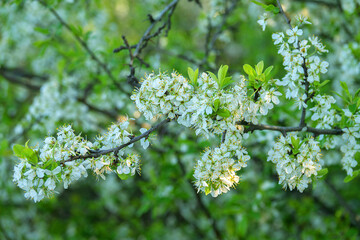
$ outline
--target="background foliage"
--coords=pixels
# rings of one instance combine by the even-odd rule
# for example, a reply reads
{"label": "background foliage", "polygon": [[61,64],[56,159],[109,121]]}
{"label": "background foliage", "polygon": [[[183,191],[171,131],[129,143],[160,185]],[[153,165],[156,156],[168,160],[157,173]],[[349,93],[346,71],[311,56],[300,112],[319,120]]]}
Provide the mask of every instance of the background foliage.
{"label": "background foliage", "polygon": [[[186,76],[187,67],[199,67],[201,71],[217,69],[221,64],[227,64],[231,74],[244,74],[242,68],[245,63],[253,65],[262,60],[268,65],[274,65],[275,77],[280,79],[284,74],[282,60],[272,42],[271,33],[287,28],[280,15],[270,19],[268,27],[264,33],[256,22],[264,10],[250,1],[225,0],[197,1],[179,0],[171,15],[168,11],[160,21],[155,21],[163,9],[174,1],[164,0],[133,1],[129,0],[55,1],[1,1],[0,6],[0,140],[0,239],[149,239],[237,239],[245,237],[249,239],[357,239],[360,233],[359,177],[348,183],[342,183],[346,175],[339,165],[340,155],[337,151],[326,153],[325,164],[330,170],[325,179],[303,193],[283,191],[277,181],[274,166],[266,161],[266,155],[277,135],[258,132],[245,143],[252,158],[248,168],[242,171],[241,182],[236,189],[217,198],[197,194],[192,182],[192,174],[195,161],[206,147],[212,146],[219,140],[198,138],[192,131],[173,123],[160,129],[147,152],[138,147],[142,160],[142,174],[124,181],[110,174],[105,181],[91,176],[72,185],[69,190],[58,189],[59,194],[52,199],[36,204],[25,200],[21,191],[12,182],[12,168],[16,159],[12,155],[11,146],[15,143],[24,144],[29,138],[32,146],[40,143],[46,134],[53,134],[57,127],[69,122],[78,131],[91,138],[103,131],[112,123],[126,116],[133,118],[132,128],[149,127],[149,123],[142,118],[129,98],[135,78],[139,79],[147,72],[159,69],[170,72],[174,69]],[[314,22],[305,32],[320,36],[330,51],[325,57],[330,63],[328,79],[332,80],[328,90],[338,91],[340,81],[345,81],[354,91],[359,88],[360,78],[360,2],[355,0],[321,0],[317,1],[283,1],[284,7],[291,18],[301,12]],[[291,103],[282,103],[275,114],[269,116],[268,122],[290,126],[301,115]],[[151,38],[139,54],[140,59],[131,57],[126,42],[131,46],[138,43],[152,23],[154,34],[160,29],[159,34]],[[123,50],[113,53],[121,45]],[[284,119],[285,113],[293,117]]]}

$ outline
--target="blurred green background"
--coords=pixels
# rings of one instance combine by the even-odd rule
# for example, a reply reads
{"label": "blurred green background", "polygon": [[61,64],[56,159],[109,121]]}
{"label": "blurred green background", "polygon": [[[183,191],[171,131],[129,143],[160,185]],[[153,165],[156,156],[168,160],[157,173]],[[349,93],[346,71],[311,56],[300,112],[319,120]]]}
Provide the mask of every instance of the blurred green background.
{"label": "blurred green background", "polygon": [[[338,150],[323,152],[325,165],[330,169],[326,179],[309,188],[303,193],[283,190],[278,182],[274,166],[266,161],[266,155],[278,134],[258,132],[244,142],[252,159],[247,168],[241,170],[241,181],[237,188],[216,198],[197,193],[193,185],[193,166],[206,147],[215,146],[219,140],[197,137],[192,130],[172,123],[160,129],[151,139],[152,146],[145,151],[138,147],[142,163],[142,174],[122,182],[116,175],[108,175],[105,181],[92,175],[75,183],[67,191],[59,187],[56,197],[37,203],[25,200],[22,191],[12,183],[13,166],[17,159],[12,154],[11,146],[16,143],[23,144],[29,139],[32,146],[40,144],[46,136],[56,133],[56,128],[66,123],[72,124],[75,130],[91,139],[104,131],[113,122],[125,117],[133,118],[131,125],[133,130],[152,125],[141,117],[128,95],[134,88],[131,84],[131,67],[136,68],[132,77],[140,79],[147,73],[158,70],[170,72],[175,70],[186,76],[187,66],[205,71],[217,69],[221,64],[228,64],[232,75],[242,74],[242,66],[247,63],[253,65],[263,59],[265,66],[274,65],[276,79],[283,77],[282,60],[272,42],[271,36],[273,32],[285,30],[287,26],[281,16],[270,17],[268,28],[263,32],[257,22],[264,9],[248,0],[206,0],[195,1],[179,0],[171,16],[167,13],[153,28],[152,34],[166,24],[159,34],[150,39],[139,55],[142,60],[134,59],[132,64],[128,49],[113,54],[114,49],[124,45],[123,34],[131,46],[138,43],[151,23],[172,1],[164,0],[85,0],[47,1],[42,4],[38,1],[2,1],[0,6],[0,239],[246,239],[360,239],[360,178],[345,184],[343,180],[346,175],[339,163],[341,156]],[[318,1],[282,1],[284,8],[291,18],[301,13],[309,17],[313,24],[304,30],[307,36],[318,35],[331,51],[322,57],[331,63],[326,78],[333,81],[328,91],[336,90],[340,81],[346,81],[355,91],[360,85],[360,36],[359,31],[360,15],[359,0],[322,0]],[[300,113],[289,103],[283,103],[262,122],[287,125],[299,120]],[[69,30],[54,16],[54,11],[68,24]],[[114,82],[101,64],[106,65],[114,78]],[[86,47],[97,57],[94,61]],[[276,1],[262,1],[269,4]]]}

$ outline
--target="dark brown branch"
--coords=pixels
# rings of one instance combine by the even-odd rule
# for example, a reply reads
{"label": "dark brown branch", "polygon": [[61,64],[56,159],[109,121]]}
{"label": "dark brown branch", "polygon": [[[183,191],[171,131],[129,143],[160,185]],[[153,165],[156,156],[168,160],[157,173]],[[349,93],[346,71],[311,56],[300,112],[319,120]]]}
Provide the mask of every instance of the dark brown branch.
{"label": "dark brown branch", "polygon": [[252,132],[256,130],[265,130],[278,131],[282,133],[284,135],[289,132],[298,132],[302,131],[315,134],[316,136],[321,135],[341,135],[344,133],[342,129],[336,129],[338,128],[332,129],[320,129],[309,127],[303,127],[299,126],[295,127],[287,127],[268,125],[259,124],[257,125],[253,124],[243,121],[239,121],[235,123],[238,125],[248,126],[245,130],[245,133],[250,132]]}
{"label": "dark brown branch", "polygon": [[62,164],[66,162],[72,161],[74,160],[81,159],[96,158],[100,156],[115,152],[117,152],[122,149],[142,139],[142,138],[146,138],[149,137],[150,133],[151,133],[172,120],[166,119],[152,127],[147,131],[138,136],[133,138],[128,142],[117,147],[103,150],[94,151],[94,150],[89,154],[81,156],[82,155],[73,156],[68,159],[59,162]]}
{"label": "dark brown branch", "polygon": [[3,78],[11,83],[19,85],[29,89],[29,90],[38,91],[40,90],[40,86],[36,85],[33,84],[25,81],[23,81],[19,78],[18,78],[13,75],[1,70],[0,68],[0,74]]}
{"label": "dark brown branch", "polygon": [[[153,22],[148,28],[145,32],[140,40],[136,45],[136,49],[134,53],[134,56],[138,56],[141,52],[143,48],[147,45],[147,43],[151,38],[156,36],[161,33],[162,29],[165,28],[166,24],[170,21],[170,18],[179,0],[174,0],[161,11],[158,17],[153,19],[154,20]],[[164,16],[169,10],[169,12],[167,22],[157,30],[157,32],[151,35],[150,34],[150,33],[158,22],[160,22]]]}
{"label": "dark brown branch", "polygon": [[113,119],[115,119],[119,116],[114,112],[110,111],[99,108],[87,102],[88,101],[84,98],[77,98],[77,100],[85,105],[91,110],[95,112],[97,112],[105,115]]}
{"label": "dark brown branch", "polygon": [[73,30],[73,28],[68,25],[61,17],[56,11],[56,10],[51,7],[47,5],[45,1],[39,0],[40,4],[49,9],[50,11],[56,18],[75,38],[86,51],[90,56],[100,67],[108,76],[112,81],[114,85],[115,85],[121,90],[126,93],[127,93],[123,87],[123,86],[119,84],[105,63],[101,61],[89,47],[85,41]]}
{"label": "dark brown branch", "polygon": [[[169,4],[160,12],[159,16],[155,18],[150,14],[146,15],[151,24],[147,29],[137,44],[133,45],[129,45],[128,41],[126,40],[125,36],[122,36],[125,46],[121,46],[113,50],[114,53],[121,52],[119,51],[127,49],[129,53],[130,61],[129,65],[130,67],[130,73],[128,76],[128,81],[131,85],[135,87],[139,87],[139,80],[135,76],[134,59],[137,59],[140,63],[142,65],[149,67],[149,66],[140,56],[141,51],[146,47],[149,41],[153,38],[157,36],[165,29],[165,35],[167,36],[168,32],[171,27],[171,17],[174,11],[179,0],[174,0]],[[162,25],[158,27],[158,28],[155,32],[151,34],[152,31],[159,22],[161,22],[167,13],[167,18]],[[131,49],[135,49],[134,53]]]}
{"label": "dark brown branch", "polygon": [[280,2],[280,0],[277,0],[277,4],[279,8],[280,13],[281,13],[284,18],[286,22],[289,26],[290,29],[292,29],[291,21],[289,17],[288,17],[284,11]]}

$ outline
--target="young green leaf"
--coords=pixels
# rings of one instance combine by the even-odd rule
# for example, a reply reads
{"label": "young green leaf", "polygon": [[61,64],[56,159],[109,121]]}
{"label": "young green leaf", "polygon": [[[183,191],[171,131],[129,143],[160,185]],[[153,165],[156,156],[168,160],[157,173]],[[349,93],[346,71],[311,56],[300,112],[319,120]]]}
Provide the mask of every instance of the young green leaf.
{"label": "young green leaf", "polygon": [[197,84],[199,69],[196,69],[195,71],[189,67],[188,68],[188,75],[190,79],[190,84],[195,88],[197,87],[198,83]]}
{"label": "young green leaf", "polygon": [[24,146],[17,144],[13,146],[13,151],[15,155],[16,156],[20,158],[26,158],[23,152],[25,148]]}
{"label": "young green leaf", "polygon": [[215,74],[211,73],[213,72],[208,72],[212,79],[216,82],[217,82],[219,89],[221,89],[220,83],[218,79]]}
{"label": "young green leaf", "polygon": [[255,77],[255,71],[249,64],[245,64],[244,66],[243,64],[243,68],[246,74],[247,73],[249,76],[250,78],[251,76]]}
{"label": "young green leaf", "polygon": [[318,171],[318,175],[316,176],[320,179],[324,178],[327,174],[328,172],[328,168],[323,168],[325,169],[320,169],[322,170]]}
{"label": "young green leaf", "polygon": [[320,88],[324,86],[330,82],[330,80],[327,80],[323,81],[320,85],[319,83],[318,88]]}
{"label": "young green leaf", "polygon": [[218,115],[224,118],[226,118],[230,116],[231,114],[231,112],[229,110],[225,109],[220,109],[215,113]]}
{"label": "young green leaf", "polygon": [[220,100],[218,99],[216,99],[213,104],[214,106],[214,112],[217,112],[219,108],[220,104]]}
{"label": "young green leaf", "polygon": [[347,183],[351,181],[359,175],[360,172],[360,168],[359,170],[353,171],[352,176],[349,176],[349,174],[346,178],[345,176],[344,182]]}
{"label": "young green leaf", "polygon": [[261,75],[264,67],[264,62],[262,61],[260,61],[255,67],[257,75]]}
{"label": "young green leaf", "polygon": [[225,79],[228,69],[228,66],[226,65],[221,65],[218,71],[218,78],[221,82],[224,78]]}
{"label": "young green leaf", "polygon": [[253,0],[252,1],[252,2],[264,8],[264,10],[267,6],[267,5],[257,1]]}
{"label": "young green leaf", "polygon": [[351,103],[352,101],[352,97],[348,89],[348,87],[346,83],[346,82],[341,81],[340,84],[343,89],[348,97],[350,101]]}
{"label": "young green leaf", "polygon": [[123,180],[127,180],[129,177],[129,175],[127,174],[117,174],[120,179]]}
{"label": "young green leaf", "polygon": [[357,104],[355,103],[350,105],[349,104],[349,109],[351,113],[355,114],[357,110]]}
{"label": "young green leaf", "polygon": [[266,69],[264,72],[264,73],[267,78],[270,74],[273,68],[273,66],[270,66],[267,68]]}

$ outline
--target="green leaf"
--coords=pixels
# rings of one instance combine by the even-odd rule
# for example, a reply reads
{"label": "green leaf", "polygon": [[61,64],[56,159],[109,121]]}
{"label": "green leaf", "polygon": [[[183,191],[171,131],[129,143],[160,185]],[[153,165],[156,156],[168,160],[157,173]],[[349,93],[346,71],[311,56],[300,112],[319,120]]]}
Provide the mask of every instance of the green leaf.
{"label": "green leaf", "polygon": [[268,7],[267,6],[267,5],[257,1],[253,0],[252,1],[252,2],[264,8]]}
{"label": "green leaf", "polygon": [[275,15],[279,13],[280,11],[281,10],[277,7],[275,7],[276,8],[273,8],[272,12],[274,13],[272,14],[276,14]]}
{"label": "green leaf", "polygon": [[324,86],[330,82],[330,80],[327,80],[323,81],[320,85],[319,83],[318,88],[320,88]]}
{"label": "green leaf", "polygon": [[117,174],[118,176],[121,180],[125,180],[129,178],[129,175],[127,174]]}
{"label": "green leaf", "polygon": [[228,66],[226,65],[221,65],[218,71],[218,78],[221,82],[224,78],[225,79],[228,69]]}
{"label": "green leaf", "polygon": [[25,147],[21,145],[17,144],[13,146],[13,150],[15,155],[16,156],[20,158],[26,159],[31,163],[35,165],[38,163],[38,159],[37,155],[34,150],[28,147],[27,145],[29,141],[27,141]]}
{"label": "green leaf", "polygon": [[219,88],[220,88],[220,84],[218,79],[215,74],[211,73],[213,72],[208,72],[211,77],[214,81],[218,83]]}
{"label": "green leaf", "polygon": [[337,95],[338,96],[346,103],[348,103],[349,102],[347,98],[346,100],[346,97],[334,91],[332,91],[332,93]]}
{"label": "green leaf", "polygon": [[354,104],[349,105],[349,109],[351,113],[355,114],[357,110],[357,104],[356,103]]}
{"label": "green leaf", "polygon": [[318,175],[316,176],[320,179],[324,178],[327,174],[328,172],[328,168],[323,168],[325,169],[320,169],[322,170],[318,171]]}
{"label": "green leaf", "polygon": [[218,115],[225,118],[229,117],[231,114],[231,112],[229,110],[225,109],[220,109],[215,113]]}
{"label": "green leaf", "polygon": [[50,165],[50,168],[48,169],[53,170],[51,164],[52,164],[56,161],[53,159],[48,159],[50,160],[46,161],[42,167],[44,169],[48,168]]}
{"label": "green leaf", "polygon": [[260,61],[255,67],[257,75],[261,75],[264,67],[264,62],[262,61]]}
{"label": "green leaf", "polygon": [[38,32],[46,35],[49,34],[49,30],[44,28],[38,27],[34,27],[34,30]]}
{"label": "green leaf", "polygon": [[349,176],[349,174],[346,178],[345,176],[344,182],[347,183],[351,181],[359,175],[360,171],[360,168],[359,170],[353,171],[353,172],[352,176]]}
{"label": "green leaf", "polygon": [[352,101],[352,97],[348,89],[348,87],[346,83],[346,82],[341,81],[340,84],[343,89],[348,97],[350,101],[351,103]]}
{"label": "green leaf", "polygon": [[16,156],[20,158],[26,158],[24,154],[23,153],[23,152],[25,148],[24,146],[17,144],[13,146],[13,151],[15,155]]}
{"label": "green leaf", "polygon": [[243,68],[246,74],[247,73],[249,76],[249,77],[252,76],[256,77],[255,76],[255,71],[249,64],[245,64],[244,66],[243,64]]}
{"label": "green leaf", "polygon": [[214,112],[217,112],[219,108],[220,104],[220,100],[218,99],[216,99],[213,104],[214,106]]}
{"label": "green leaf", "polygon": [[357,96],[360,92],[360,88],[356,91],[355,96]]}
{"label": "green leaf", "polygon": [[360,168],[359,170],[353,171],[353,175],[351,176],[346,176],[346,178],[344,180],[345,183],[347,183],[351,181],[359,175],[360,171]]}
{"label": "green leaf", "polygon": [[264,73],[267,78],[270,74],[273,68],[273,66],[270,66],[267,68],[266,69],[264,72]]}
{"label": "green leaf", "polygon": [[293,135],[291,138],[291,140],[292,144],[295,150],[297,150],[299,147],[300,139],[296,139]]}
{"label": "green leaf", "polygon": [[38,159],[37,155],[33,149],[29,148],[25,148],[23,152],[26,156],[27,160],[31,163],[35,165],[38,163]]}
{"label": "green leaf", "polygon": [[199,70],[197,68],[195,71],[189,67],[188,68],[188,73],[190,80],[190,84],[195,88],[197,87],[198,83],[197,84]]}
{"label": "green leaf", "polygon": [[227,77],[222,81],[222,85],[221,89],[224,89],[229,85],[234,82],[232,79],[232,77]]}

